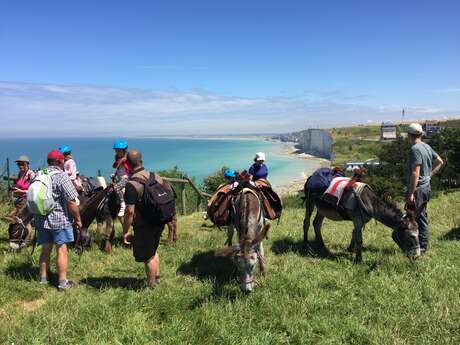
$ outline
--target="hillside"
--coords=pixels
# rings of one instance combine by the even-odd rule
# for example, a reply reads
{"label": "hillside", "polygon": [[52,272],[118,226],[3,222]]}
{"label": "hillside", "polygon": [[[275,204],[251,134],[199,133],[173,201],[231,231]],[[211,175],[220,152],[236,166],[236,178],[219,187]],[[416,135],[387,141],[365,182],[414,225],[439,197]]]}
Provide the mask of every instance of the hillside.
{"label": "hillside", "polygon": [[355,265],[345,249],[351,237],[352,223],[325,222],[323,236],[331,254],[305,253],[301,250],[301,228],[304,209],[292,207],[287,209],[280,224],[274,223],[265,247],[268,277],[259,277],[260,285],[250,296],[242,294],[232,276],[233,268],[230,259],[213,257],[213,252],[224,243],[225,234],[217,229],[205,225],[199,213],[179,218],[179,242],[175,245],[160,244],[162,283],[153,291],[144,288],[144,273],[142,265],[134,262],[130,250],[119,246],[107,257],[94,246],[80,258],[71,253],[69,277],[79,282],[79,288],[60,294],[52,286],[40,286],[37,282],[37,263],[39,250],[35,251],[33,264],[26,251],[18,254],[2,253],[6,246],[6,226],[2,223],[0,229],[0,282],[0,344],[277,344],[460,344],[460,217],[457,212],[460,207],[460,192],[444,194],[431,202],[429,211],[432,216],[432,247],[429,254],[413,263],[404,258],[390,238],[391,230],[372,221],[367,226],[364,235],[364,262]]}

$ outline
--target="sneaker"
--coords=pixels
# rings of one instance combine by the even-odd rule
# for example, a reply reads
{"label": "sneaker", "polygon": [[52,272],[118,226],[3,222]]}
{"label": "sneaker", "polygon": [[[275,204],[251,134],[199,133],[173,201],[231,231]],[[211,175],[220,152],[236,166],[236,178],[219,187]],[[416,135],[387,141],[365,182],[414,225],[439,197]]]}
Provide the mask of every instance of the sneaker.
{"label": "sneaker", "polygon": [[48,277],[40,277],[39,282],[40,285],[45,285],[49,284],[49,282],[47,278]]}
{"label": "sneaker", "polygon": [[75,282],[68,280],[67,281],[65,284],[59,284],[58,286],[58,290],[60,291],[64,291],[78,286],[79,285]]}

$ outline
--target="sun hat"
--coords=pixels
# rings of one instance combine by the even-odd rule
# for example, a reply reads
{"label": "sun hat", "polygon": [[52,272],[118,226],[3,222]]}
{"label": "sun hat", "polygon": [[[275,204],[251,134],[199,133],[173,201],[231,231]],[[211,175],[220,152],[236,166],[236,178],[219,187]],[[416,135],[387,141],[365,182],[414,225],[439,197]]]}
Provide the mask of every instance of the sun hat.
{"label": "sun hat", "polygon": [[265,161],[265,153],[263,152],[257,152],[255,157],[255,161]]}
{"label": "sun hat", "polygon": [[58,150],[53,150],[49,152],[47,156],[48,159],[57,160],[64,160],[64,156],[62,152]]}
{"label": "sun hat", "polygon": [[424,134],[424,133],[423,129],[421,125],[417,123],[412,123],[408,126],[407,131],[407,133],[416,135],[420,135]]}
{"label": "sun hat", "polygon": [[25,155],[21,155],[16,161],[17,162],[15,163],[22,162],[30,163],[29,158],[29,157]]}

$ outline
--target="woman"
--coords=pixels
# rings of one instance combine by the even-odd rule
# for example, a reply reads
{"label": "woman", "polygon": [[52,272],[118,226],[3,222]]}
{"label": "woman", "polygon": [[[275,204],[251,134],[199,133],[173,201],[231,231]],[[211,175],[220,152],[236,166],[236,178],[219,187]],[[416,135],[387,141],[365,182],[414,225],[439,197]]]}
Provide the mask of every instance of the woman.
{"label": "woman", "polygon": [[265,158],[265,154],[262,152],[258,152],[255,157],[254,160],[254,164],[249,168],[249,172],[252,181],[256,181],[260,179],[267,179],[268,175],[268,167],[264,164]]}
{"label": "woman", "polygon": [[[31,183],[35,176],[35,173],[30,169],[29,164],[29,159],[26,155],[21,155],[16,161],[17,165],[19,169],[18,177],[12,190],[14,199],[14,210],[10,213],[10,217],[20,217],[22,213],[26,207],[27,203],[27,191]],[[28,231],[28,238],[32,233],[32,227],[29,221],[23,225],[25,225]]]}

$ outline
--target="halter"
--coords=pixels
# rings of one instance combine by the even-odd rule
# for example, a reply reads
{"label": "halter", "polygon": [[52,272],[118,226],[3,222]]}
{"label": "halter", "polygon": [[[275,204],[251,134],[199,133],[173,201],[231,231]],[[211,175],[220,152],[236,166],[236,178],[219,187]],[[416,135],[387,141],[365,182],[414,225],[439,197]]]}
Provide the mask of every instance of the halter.
{"label": "halter", "polygon": [[9,239],[9,242],[16,243],[20,243],[25,242],[23,239],[24,232],[27,232],[27,229],[22,219],[15,215],[16,221],[15,223],[9,223],[12,225],[18,224],[21,226],[21,230],[18,230],[13,233],[16,234],[20,231],[20,235],[18,239]]}

